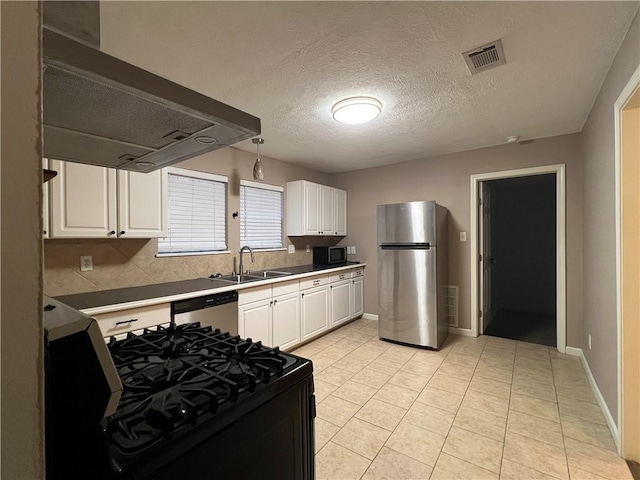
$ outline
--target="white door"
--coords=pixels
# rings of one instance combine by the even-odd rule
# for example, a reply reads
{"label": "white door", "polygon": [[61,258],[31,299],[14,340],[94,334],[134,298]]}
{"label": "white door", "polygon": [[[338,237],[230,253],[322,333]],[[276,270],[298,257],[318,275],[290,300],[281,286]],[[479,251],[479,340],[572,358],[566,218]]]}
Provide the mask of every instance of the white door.
{"label": "white door", "polygon": [[334,234],[341,236],[347,236],[347,192],[339,189],[335,189],[334,194],[335,209],[334,222]]}
{"label": "white door", "polygon": [[304,340],[317,334],[328,328],[328,289],[326,285],[306,290],[300,292],[301,306],[302,340]]}
{"label": "white door", "polygon": [[320,202],[320,185],[308,182],[304,182],[303,190],[304,200],[304,227],[305,235],[319,235],[321,231]]}
{"label": "white door", "polygon": [[51,215],[50,236],[54,238],[77,237],[98,237],[107,238],[116,236],[116,170],[108,168],[69,162],[50,160],[51,169],[56,170],[59,174],[48,183],[51,190]]}
{"label": "white door", "polygon": [[300,342],[300,317],[299,294],[296,292],[291,294],[274,297],[273,301],[272,320],[273,345],[285,349],[293,346]]}
{"label": "white door", "polygon": [[244,338],[251,338],[254,342],[261,341],[268,346],[272,345],[271,321],[272,311],[272,301],[270,299],[239,306],[238,309],[239,335]]}
{"label": "white door", "polygon": [[320,216],[321,220],[320,230],[323,235],[334,235],[334,190],[332,187],[320,186],[320,206],[321,212]]}
{"label": "white door", "polygon": [[[43,238],[50,238],[50,224],[49,217],[50,213],[49,204],[49,182],[43,183]],[[48,159],[44,158],[43,161],[43,168],[48,170],[49,166]]]}
{"label": "white door", "polygon": [[330,308],[331,326],[334,326],[350,319],[352,315],[351,284],[351,280],[349,279],[345,281],[334,283],[329,286],[330,290]]}
{"label": "white door", "polygon": [[167,235],[167,174],[165,168],[151,173],[143,173],[124,171],[118,171],[118,187],[119,213],[118,236],[125,238],[159,238]]}
{"label": "white door", "polygon": [[481,332],[484,332],[491,322],[491,271],[494,260],[491,255],[491,220],[490,209],[491,205],[489,185],[484,181],[481,185],[480,194],[480,244],[482,272],[482,278],[480,284],[480,297],[482,302],[481,325]]}
{"label": "white door", "polygon": [[357,317],[363,315],[364,311],[364,305],[363,301],[364,293],[364,278],[360,277],[352,280],[352,300],[353,308],[352,317]]}

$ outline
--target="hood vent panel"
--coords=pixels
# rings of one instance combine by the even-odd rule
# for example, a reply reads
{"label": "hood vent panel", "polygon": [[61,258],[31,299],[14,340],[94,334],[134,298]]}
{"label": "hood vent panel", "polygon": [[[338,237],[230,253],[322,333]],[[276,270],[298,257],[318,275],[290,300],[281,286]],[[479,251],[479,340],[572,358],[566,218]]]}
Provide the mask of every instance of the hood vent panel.
{"label": "hood vent panel", "polygon": [[[43,34],[45,72],[43,78],[44,153],[45,157],[143,172],[149,172],[258,135],[261,131],[259,119],[236,109],[101,52],[96,49],[45,28]],[[204,136],[211,137],[217,141],[205,143],[195,140]]]}
{"label": "hood vent panel", "polygon": [[506,64],[506,58],[505,58],[502,45],[501,40],[496,41],[473,49],[462,53],[462,55],[472,75],[495,67]]}

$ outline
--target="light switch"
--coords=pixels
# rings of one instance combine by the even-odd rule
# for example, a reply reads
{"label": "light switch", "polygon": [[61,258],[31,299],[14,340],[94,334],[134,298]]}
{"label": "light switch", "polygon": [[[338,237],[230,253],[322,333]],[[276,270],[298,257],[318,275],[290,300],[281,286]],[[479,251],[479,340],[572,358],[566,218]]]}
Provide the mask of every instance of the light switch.
{"label": "light switch", "polygon": [[295,245],[291,244],[289,245],[288,246],[288,253],[291,254],[295,253]]}
{"label": "light switch", "polygon": [[466,242],[467,240],[467,232],[460,232],[459,236],[460,238],[460,242]]}

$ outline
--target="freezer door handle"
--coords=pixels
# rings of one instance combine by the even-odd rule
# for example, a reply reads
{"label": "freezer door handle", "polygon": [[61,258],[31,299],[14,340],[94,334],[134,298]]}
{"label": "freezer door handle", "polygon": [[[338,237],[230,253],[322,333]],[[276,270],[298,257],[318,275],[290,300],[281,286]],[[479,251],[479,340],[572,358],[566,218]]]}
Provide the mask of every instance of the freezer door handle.
{"label": "freezer door handle", "polygon": [[383,250],[427,250],[431,249],[431,243],[405,243],[403,244],[381,244],[380,247]]}

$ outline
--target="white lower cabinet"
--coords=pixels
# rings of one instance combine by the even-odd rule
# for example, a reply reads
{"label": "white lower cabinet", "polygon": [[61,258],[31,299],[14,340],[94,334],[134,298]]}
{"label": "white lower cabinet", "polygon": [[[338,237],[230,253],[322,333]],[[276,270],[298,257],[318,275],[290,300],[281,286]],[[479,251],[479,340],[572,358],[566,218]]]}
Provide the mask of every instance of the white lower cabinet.
{"label": "white lower cabinet", "polygon": [[170,303],[161,304],[107,313],[92,315],[97,321],[102,333],[103,337],[109,337],[114,336],[120,340],[122,334],[133,331],[143,329],[170,322],[171,318],[171,312]]}
{"label": "white lower cabinet", "polygon": [[332,327],[340,324],[352,318],[352,280],[344,280],[330,284],[330,303],[331,325]]}
{"label": "white lower cabinet", "polygon": [[353,306],[352,314],[352,318],[357,317],[363,315],[364,311],[364,277],[360,276],[351,280],[351,288],[352,308]]}
{"label": "white lower cabinet", "polygon": [[277,346],[283,349],[289,348],[300,342],[300,316],[298,286],[298,280],[290,282],[280,283],[273,286],[252,288],[239,292],[238,323],[239,335],[244,338],[250,338],[254,341],[261,341],[265,345],[273,347]]}
{"label": "white lower cabinet", "polygon": [[271,346],[272,333],[271,332],[272,300],[268,299],[240,306],[238,318],[240,336],[244,338],[250,338],[254,341],[262,341],[266,346]]}
{"label": "white lower cabinet", "polygon": [[302,341],[319,334],[329,326],[328,320],[329,320],[328,312],[329,308],[329,290],[327,285],[320,286],[305,290],[300,292],[302,329]]}
{"label": "white lower cabinet", "polygon": [[286,349],[294,346],[300,342],[300,309],[299,292],[278,296],[273,298],[272,317],[272,332],[273,346],[277,346],[282,349]]}

